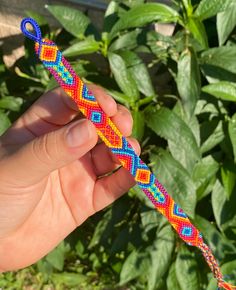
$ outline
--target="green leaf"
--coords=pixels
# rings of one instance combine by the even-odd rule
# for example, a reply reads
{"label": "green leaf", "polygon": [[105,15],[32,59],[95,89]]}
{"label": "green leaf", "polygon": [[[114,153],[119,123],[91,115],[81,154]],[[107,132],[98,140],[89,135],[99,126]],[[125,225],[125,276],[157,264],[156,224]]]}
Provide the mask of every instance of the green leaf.
{"label": "green leaf", "polygon": [[212,250],[215,256],[218,260],[222,260],[225,256],[225,255],[235,253],[236,249],[232,242],[231,242],[227,239],[216,229],[215,225],[204,218],[200,216],[196,215],[195,220],[194,218],[194,223],[197,227],[202,233],[208,244]]}
{"label": "green leaf", "polygon": [[77,257],[83,258],[81,259],[87,258],[88,254],[88,252],[89,251],[85,250],[85,247],[82,241],[80,240],[79,239],[77,243],[76,244],[76,248],[75,246],[76,252],[76,254],[79,256]]}
{"label": "green leaf", "polygon": [[220,46],[221,45],[223,45],[235,27],[236,25],[236,5],[234,2],[228,9],[223,12],[218,14],[217,17],[217,29],[219,41]]}
{"label": "green leaf", "polygon": [[176,262],[176,274],[181,290],[190,290],[188,289],[195,290],[199,290],[200,288],[198,269],[198,267],[195,256],[194,255],[186,246],[182,246],[178,252]]}
{"label": "green leaf", "polygon": [[87,37],[85,40],[78,42],[74,44],[62,52],[65,57],[70,57],[77,56],[83,54],[88,54],[93,53],[98,51],[100,47],[99,42],[98,42],[93,38],[95,37]]}
{"label": "green leaf", "polygon": [[195,111],[195,115],[208,114],[210,115],[210,119],[212,119],[212,117],[217,117],[219,114],[219,112],[217,108],[217,105],[212,103],[207,102],[207,100],[204,100],[202,99],[198,101]]}
{"label": "green leaf", "polygon": [[37,265],[37,270],[45,275],[51,275],[53,272],[53,266],[47,261],[44,259],[42,259],[38,261],[36,265]]}
{"label": "green leaf", "polygon": [[142,4],[146,1],[144,0],[138,0],[134,1],[126,0],[122,0],[122,4],[126,5],[126,6],[131,8]]}
{"label": "green leaf", "polygon": [[203,64],[207,64],[218,67],[222,68],[233,73],[236,73],[236,62],[232,61],[236,58],[236,47],[234,46],[222,46],[224,47],[212,48],[205,51],[201,54],[201,63]]}
{"label": "green leaf", "polygon": [[236,76],[234,73],[230,72],[225,69],[212,65],[207,64],[203,64],[202,66],[201,64],[201,70],[209,83],[215,83],[223,81],[232,82],[236,82]]}
{"label": "green leaf", "polygon": [[18,98],[10,96],[6,97],[4,97],[0,99],[0,107],[1,109],[5,109],[13,111],[19,111],[21,106],[23,102],[23,99],[22,98]]}
{"label": "green leaf", "polygon": [[1,135],[9,128],[11,124],[10,120],[6,114],[1,111],[0,112],[0,135]]}
{"label": "green leaf", "polygon": [[234,260],[229,262],[228,262],[222,265],[221,268],[223,275],[225,275],[226,278],[227,276],[227,281],[233,285],[235,285],[236,281],[236,260]]}
{"label": "green leaf", "polygon": [[201,20],[203,20],[211,17],[215,15],[220,12],[224,11],[229,8],[233,4],[234,0],[210,0],[212,1],[206,0],[202,0],[198,6],[194,14],[197,17]]}
{"label": "green leaf", "polygon": [[[75,62],[71,62],[72,67],[75,71],[80,77],[85,77],[90,73],[91,69],[90,67],[89,69],[90,62],[88,61],[82,60],[78,60]],[[94,69],[93,67],[92,70]]]}
{"label": "green leaf", "polygon": [[114,75],[116,81],[119,86],[124,93],[129,97],[130,101],[130,103],[133,102],[138,99],[139,95],[139,94],[136,83],[127,67],[125,62],[121,56],[117,54],[109,52],[108,57],[111,69]]}
{"label": "green leaf", "polygon": [[176,274],[176,264],[175,262],[171,265],[168,276],[166,281],[167,287],[168,290],[173,290],[173,289],[177,290],[181,290]]}
{"label": "green leaf", "polygon": [[120,273],[120,280],[119,285],[123,285],[139,276],[139,275],[144,274],[146,273],[149,267],[150,261],[150,259],[147,252],[139,251],[135,250],[131,252],[131,253],[127,258],[124,263]]}
{"label": "green leaf", "polygon": [[110,31],[115,23],[116,23],[118,17],[117,13],[119,6],[119,4],[115,1],[112,0],[108,5],[105,14],[104,22],[103,27],[103,31],[106,33],[110,32]]}
{"label": "green leaf", "polygon": [[92,268],[95,270],[99,269],[100,267],[101,269],[101,262],[97,254],[95,253],[97,252],[92,252],[89,256],[89,260],[92,264]]}
{"label": "green leaf", "polygon": [[144,134],[145,122],[145,120],[144,115],[142,111],[132,111],[133,123],[132,137],[133,136],[135,138],[140,142],[141,142]]}
{"label": "green leaf", "polygon": [[168,152],[163,150],[164,149],[159,149],[159,150],[151,153],[150,155],[151,165],[155,174],[160,181],[166,188],[169,193],[173,198],[177,204],[179,204],[188,215],[192,217],[194,216],[196,203],[196,194],[195,190],[196,190],[195,186],[188,172],[182,167],[180,163],[175,160]]}
{"label": "green leaf", "polygon": [[110,251],[111,255],[113,255],[119,252],[125,251],[127,248],[128,243],[131,242],[132,238],[131,234],[129,230],[130,230],[128,226],[127,226],[120,230],[119,232],[115,239],[112,241],[112,245]]}
{"label": "green leaf", "polygon": [[147,37],[146,43],[154,55],[156,55],[158,59],[164,59],[166,62],[166,58],[170,55],[169,54],[168,52],[175,48],[177,40],[173,37],[173,38],[169,36],[163,35],[154,31],[149,31],[147,34],[146,39]]}
{"label": "green leaf", "polygon": [[199,192],[202,188],[206,188],[206,187],[211,180],[213,176],[215,176],[217,172],[219,169],[219,165],[217,161],[210,155],[204,157],[200,162],[196,164],[193,171],[192,178]]}
{"label": "green leaf", "polygon": [[62,271],[63,270],[65,257],[66,251],[67,253],[69,249],[68,246],[66,246],[64,241],[58,245],[55,249],[46,256],[46,261],[47,261],[55,268],[60,271]]}
{"label": "green leaf", "polygon": [[112,90],[106,89],[107,93],[111,96],[118,102],[125,105],[127,107],[128,107],[130,102],[130,98],[124,94],[120,92],[118,92],[114,90]]}
{"label": "green leaf", "polygon": [[191,1],[192,0],[182,0],[182,2],[186,10],[187,11],[192,8]]}
{"label": "green leaf", "polygon": [[120,36],[109,46],[109,51],[114,51],[122,49],[130,50],[135,48],[138,44],[138,38],[141,33],[141,31],[140,29],[136,29],[136,30],[131,31],[124,34]]}
{"label": "green leaf", "polygon": [[[154,132],[167,140],[170,147],[170,151],[172,152],[172,147],[174,148],[173,151],[175,153],[178,147],[179,152],[182,156],[182,164],[191,172],[193,168],[196,161],[200,159],[200,154],[198,146],[195,138],[191,130],[181,118],[170,110],[166,108],[162,108],[158,110],[152,107],[145,111],[145,116],[147,124]],[[178,140],[178,142],[175,141]]]}
{"label": "green leaf", "polygon": [[110,221],[111,221],[112,217],[112,212],[110,208],[104,215],[102,219],[100,220],[96,226],[95,230],[88,246],[88,249],[90,249],[97,245],[101,240],[104,233],[104,232],[108,226]]}
{"label": "green leaf", "polygon": [[33,77],[21,71],[19,67],[15,67],[15,73],[19,76],[28,80],[29,80],[33,81],[37,83],[41,83],[41,80],[38,78]]}
{"label": "green leaf", "polygon": [[222,220],[221,213],[222,215],[224,205],[226,201],[226,197],[223,186],[221,184],[219,181],[220,180],[217,180],[213,189],[212,194],[212,206],[216,222],[219,228],[221,228],[222,222],[223,218]]}
{"label": "green leaf", "polygon": [[154,90],[149,73],[146,66],[142,60],[135,52],[129,51],[128,50],[119,53],[125,61],[128,69],[136,83],[137,86],[140,92],[146,96],[154,96],[155,94]]}
{"label": "green leaf", "polygon": [[59,22],[67,31],[76,37],[81,38],[85,33],[87,29],[91,22],[89,18],[82,13],[82,12],[76,9],[70,7],[58,5],[46,5],[46,7],[49,11]]}
{"label": "green leaf", "polygon": [[178,13],[174,10],[168,6],[166,5],[154,3],[146,3],[148,4],[143,4],[136,6],[135,7],[131,9],[122,16],[113,27],[109,36],[111,40],[119,31],[130,28],[139,27],[143,26],[149,23],[158,21],[163,22],[173,22],[177,20],[178,18]]}
{"label": "green leaf", "polygon": [[232,162],[225,160],[227,161],[224,161],[223,165],[221,168],[221,177],[223,184],[226,196],[228,200],[229,200],[233,191],[236,181],[236,173],[235,169],[234,164],[230,163]]}
{"label": "green leaf", "polygon": [[202,123],[201,128],[201,139],[203,142],[200,149],[202,154],[210,150],[220,143],[224,138],[225,136],[223,129],[223,122],[218,120],[211,120],[213,121],[209,121]]}
{"label": "green leaf", "polygon": [[[121,221],[124,221],[124,216],[126,215],[130,208],[130,204],[128,202],[124,202],[124,200],[120,199],[114,203],[112,207],[108,208],[104,215],[96,225],[93,235],[87,248],[89,249],[89,250],[94,248],[98,244],[105,247],[110,246],[110,242],[109,242],[111,235],[116,229],[118,225]],[[94,253],[94,250],[91,251]],[[98,257],[98,261],[99,263],[99,259]]]}
{"label": "green leaf", "polygon": [[224,188],[219,181],[220,180],[217,180],[213,189],[212,194],[212,205],[214,214],[218,227],[222,229],[222,227],[225,223],[229,221],[236,215],[235,210],[235,206],[236,198],[235,196],[231,196],[231,197],[227,202],[227,197],[225,193],[225,189]]}
{"label": "green leaf", "polygon": [[145,211],[143,211],[140,213],[141,221],[143,229],[146,233],[152,229],[157,227],[160,222],[160,218],[159,214],[156,209],[148,209],[148,211],[146,207],[145,206]]}
{"label": "green leaf", "polygon": [[32,18],[37,22],[39,26],[48,25],[48,23],[45,17],[42,15],[32,10],[27,10],[26,13],[27,16]]}
{"label": "green leaf", "polygon": [[[114,240],[113,238],[112,245],[110,251],[111,256],[112,255],[118,253],[116,252],[121,252],[132,249],[136,249],[140,246],[143,241],[142,238],[142,234],[140,230],[141,228],[140,223],[136,222],[132,225],[128,224],[128,219],[126,222],[126,226],[123,226],[116,236]],[[120,222],[124,224],[124,219]],[[131,209],[127,208],[127,211]],[[116,225],[117,228],[120,225]],[[110,236],[110,232],[109,235],[107,236]]]}
{"label": "green leaf", "polygon": [[234,161],[236,164],[236,112],[232,117],[228,124],[228,130],[231,142],[233,149],[234,157]]}
{"label": "green leaf", "polygon": [[189,118],[191,117],[193,113],[198,99],[200,94],[201,83],[199,67],[195,53],[192,48],[188,48],[182,53],[178,62],[178,67],[177,82],[178,90],[182,100],[183,106]]}
{"label": "green leaf", "polygon": [[[190,119],[188,117],[186,113],[183,108],[182,102],[178,100],[173,110],[174,113],[181,117],[181,118],[191,130],[196,140],[198,146],[200,146],[200,126],[197,117],[193,114]],[[176,158],[175,159],[181,162],[182,158],[181,154],[180,155],[181,157],[177,158],[178,154],[177,150],[174,155],[175,155]],[[176,148],[178,151],[178,146]],[[173,148],[172,146],[172,148],[171,151]],[[173,155],[173,150],[172,153]],[[174,145],[174,142],[173,143]]]}
{"label": "green leaf", "polygon": [[156,286],[159,281],[167,271],[171,262],[172,258],[172,253],[174,248],[175,242],[175,236],[172,227],[168,225],[164,227],[158,232],[156,239],[155,239],[153,244],[148,248],[148,251],[150,251],[151,261],[151,265],[149,269],[148,276],[149,277],[148,282],[148,290],[152,290],[156,289]]}
{"label": "green leaf", "polygon": [[188,22],[187,27],[194,37],[199,43],[203,49],[209,48],[208,47],[208,40],[205,28],[202,22],[195,18],[189,18]]}
{"label": "green leaf", "polygon": [[75,273],[64,272],[57,274],[58,273],[53,273],[52,276],[53,281],[60,285],[72,287],[75,286],[73,287],[80,285],[88,280],[88,277],[79,273]]}
{"label": "green leaf", "polygon": [[202,91],[206,93],[210,94],[216,97],[217,98],[228,101],[232,101],[236,102],[236,84],[224,81],[216,83],[215,83],[202,87]]}
{"label": "green leaf", "polygon": [[226,263],[222,265],[221,270],[222,268],[222,273],[225,275],[231,275],[235,274],[234,277],[235,277],[234,280],[236,283],[236,260],[232,261]]}

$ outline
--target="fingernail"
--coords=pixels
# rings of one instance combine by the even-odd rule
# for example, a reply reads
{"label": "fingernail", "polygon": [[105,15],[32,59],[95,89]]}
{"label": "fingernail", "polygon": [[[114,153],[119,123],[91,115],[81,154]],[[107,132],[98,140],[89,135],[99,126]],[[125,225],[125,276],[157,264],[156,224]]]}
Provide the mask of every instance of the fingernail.
{"label": "fingernail", "polygon": [[71,147],[77,147],[82,145],[86,143],[89,139],[91,134],[90,133],[91,131],[89,126],[88,125],[88,121],[84,119],[81,120],[77,121],[76,122],[76,123],[72,125],[69,129],[66,137],[68,146]]}

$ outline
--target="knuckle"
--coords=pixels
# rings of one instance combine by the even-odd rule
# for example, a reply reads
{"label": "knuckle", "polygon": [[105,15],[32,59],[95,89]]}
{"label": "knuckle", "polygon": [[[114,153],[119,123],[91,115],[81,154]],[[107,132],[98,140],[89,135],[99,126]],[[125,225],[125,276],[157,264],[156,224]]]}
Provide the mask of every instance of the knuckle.
{"label": "knuckle", "polygon": [[49,133],[51,134],[46,134],[34,142],[32,142],[31,150],[33,155],[40,163],[46,165],[44,166],[48,166],[58,160],[59,160],[59,153],[57,135],[53,132]]}
{"label": "knuckle", "polygon": [[130,114],[130,112],[124,105],[118,104],[117,103],[118,111],[119,111],[126,114]]}
{"label": "knuckle", "polygon": [[130,111],[126,107],[122,105],[118,105],[118,112],[124,116],[124,117],[129,118],[129,120],[132,124],[133,120],[132,115]]}
{"label": "knuckle", "polygon": [[29,148],[31,152],[33,159],[34,157],[37,161],[39,163],[46,166],[48,165],[48,161],[45,155],[44,148],[45,147],[44,142],[45,142],[44,139],[46,138],[42,137],[37,140],[36,139],[28,145],[31,147]]}

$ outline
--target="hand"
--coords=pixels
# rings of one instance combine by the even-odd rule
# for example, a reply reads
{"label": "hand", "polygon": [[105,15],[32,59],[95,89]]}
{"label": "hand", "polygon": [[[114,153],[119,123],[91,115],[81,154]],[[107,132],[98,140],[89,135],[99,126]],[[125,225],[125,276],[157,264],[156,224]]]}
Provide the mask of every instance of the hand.
{"label": "hand", "polygon": [[[79,115],[76,106],[72,100],[63,93],[62,89],[58,88],[45,94],[20,118],[14,124],[0,139],[0,267],[0,271],[13,270],[28,266],[43,257],[71,232],[91,215],[110,204],[135,184],[133,177],[123,168],[108,176],[101,177],[118,167],[119,163],[104,144],[98,141],[98,137],[95,128],[90,121],[86,120]],[[88,88],[93,92],[100,105],[118,127],[124,136],[130,136],[132,129],[132,118],[130,112],[124,107],[119,105],[99,87],[92,85]],[[128,138],[135,151],[139,154],[140,150],[138,142],[132,138]]]}

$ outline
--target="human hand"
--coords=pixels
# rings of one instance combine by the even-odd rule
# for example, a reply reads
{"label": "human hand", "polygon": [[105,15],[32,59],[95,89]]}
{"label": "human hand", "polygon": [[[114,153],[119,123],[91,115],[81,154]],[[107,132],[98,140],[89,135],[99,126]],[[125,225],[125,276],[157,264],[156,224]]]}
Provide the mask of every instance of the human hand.
{"label": "human hand", "polygon": [[[79,115],[75,103],[58,88],[45,94],[21,117],[6,132],[0,139],[0,267],[1,271],[13,270],[25,267],[37,261],[51,250],[71,232],[91,215],[107,206],[124,193],[135,184],[133,177],[123,168],[108,176],[101,177],[117,168],[119,163],[104,144],[98,141],[98,137],[95,128],[90,121],[84,119]],[[93,92],[98,102],[105,112],[110,117],[139,155],[140,149],[138,142],[129,136],[132,131],[132,118],[130,112],[124,107],[119,105],[99,87],[90,84],[89,89]]]}

